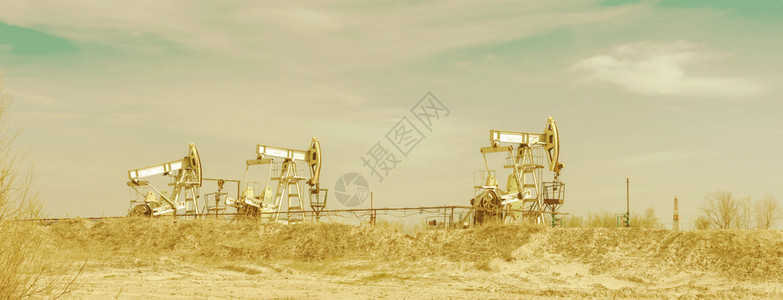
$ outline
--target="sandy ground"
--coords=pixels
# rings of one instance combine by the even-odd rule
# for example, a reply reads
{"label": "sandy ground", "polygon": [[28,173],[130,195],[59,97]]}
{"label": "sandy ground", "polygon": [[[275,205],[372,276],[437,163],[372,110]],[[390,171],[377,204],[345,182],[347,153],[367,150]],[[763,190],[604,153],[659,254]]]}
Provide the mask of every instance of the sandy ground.
{"label": "sandy ground", "polygon": [[783,299],[783,231],[728,231],[674,232],[666,230],[568,229],[544,229],[532,227],[496,227],[451,231],[428,231],[412,236],[394,230],[335,225],[273,226],[192,222],[170,223],[147,221],[122,220],[101,224],[66,224],[45,229],[54,239],[62,241],[61,249],[75,260],[84,259],[88,263],[76,282],[75,289],[64,298],[81,299],[230,299],[283,298],[357,299],[378,298],[403,299],[448,299],[575,298],[764,298]]}
{"label": "sandy ground", "polygon": [[[129,268],[105,267],[92,267],[80,277],[77,289],[65,298],[124,299],[231,299],[280,298],[363,299],[367,298],[416,299],[463,298],[549,298],[556,297],[579,298],[589,297],[648,298],[698,298],[702,297],[721,298],[783,298],[783,284],[731,280],[719,275],[699,272],[670,274],[655,282],[642,281],[637,278],[626,278],[613,274],[590,274],[589,267],[580,263],[563,261],[556,257],[549,257],[544,261],[520,263],[492,260],[489,271],[476,270],[469,266],[457,266],[444,263],[444,269],[422,273],[413,273],[402,267],[396,273],[390,270],[345,272],[350,274],[329,275],[316,272],[306,272],[282,265],[267,266],[249,265],[219,267],[191,265],[185,263]],[[359,262],[340,262],[347,269]]]}

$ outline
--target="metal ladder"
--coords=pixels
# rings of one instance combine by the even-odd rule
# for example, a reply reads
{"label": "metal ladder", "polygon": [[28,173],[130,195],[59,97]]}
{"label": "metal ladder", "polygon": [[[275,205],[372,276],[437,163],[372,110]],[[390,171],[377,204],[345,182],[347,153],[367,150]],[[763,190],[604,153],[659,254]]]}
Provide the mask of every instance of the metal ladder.
{"label": "metal ladder", "polygon": [[274,200],[276,211],[274,221],[278,222],[282,207],[282,202],[284,195],[288,203],[286,214],[288,223],[302,222],[305,221],[304,210],[304,204],[301,197],[302,191],[301,182],[307,178],[298,176],[296,166],[294,160],[285,160],[282,164],[279,178],[272,178],[278,180],[278,184],[276,190]]}
{"label": "metal ladder", "polygon": [[528,206],[530,213],[527,213],[528,217],[533,218],[539,224],[543,222],[543,213],[539,212],[543,210],[543,206],[539,182],[541,175],[544,166],[538,163],[534,156],[534,149],[530,147],[520,147],[516,157],[521,170],[520,181],[523,194],[528,190],[531,196],[523,199],[523,206]]}

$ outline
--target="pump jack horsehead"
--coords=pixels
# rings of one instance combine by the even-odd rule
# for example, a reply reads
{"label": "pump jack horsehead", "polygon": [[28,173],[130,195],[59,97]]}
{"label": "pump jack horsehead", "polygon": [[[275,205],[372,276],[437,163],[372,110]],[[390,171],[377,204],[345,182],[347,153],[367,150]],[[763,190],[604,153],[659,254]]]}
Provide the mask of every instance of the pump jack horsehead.
{"label": "pump jack horsehead", "polygon": [[[303,191],[302,181],[306,180],[309,187],[310,208],[313,210],[316,221],[320,218],[320,214],[326,207],[327,189],[321,189],[319,183],[321,167],[321,146],[317,138],[313,136],[310,147],[306,150],[299,150],[258,144],[256,148],[256,158],[246,161],[246,167],[243,192],[238,199],[226,198],[226,205],[237,209],[237,217],[242,218],[255,218],[275,222],[285,221],[292,223],[306,221],[304,210],[304,203],[301,196]],[[263,166],[267,166],[266,184],[257,196],[248,179],[248,172],[251,166]],[[310,175],[309,179],[297,174],[297,168],[296,163],[305,162],[308,167]],[[280,161],[280,169],[273,172],[272,165]],[[271,181],[276,181],[276,188],[273,194]],[[283,204],[283,199],[287,199],[287,205]],[[280,218],[285,215],[285,219]]]}
{"label": "pump jack horsehead", "polygon": [[[543,133],[516,132],[512,131],[490,130],[490,146],[481,148],[487,173],[485,184],[474,186],[478,194],[471,201],[472,211],[463,218],[462,222],[468,226],[467,219],[472,217],[474,223],[482,223],[493,220],[512,222],[520,220],[540,224],[544,224],[545,214],[552,214],[552,226],[556,226],[559,222],[557,209],[563,204],[565,185],[559,178],[560,172],[564,165],[558,161],[560,149],[559,134],[554,118],[549,117]],[[511,173],[508,177],[506,191],[500,188],[494,175],[494,170],[490,170],[486,156],[491,153],[507,153],[505,168],[511,169]],[[542,182],[544,166],[540,164],[542,150],[547,158],[550,171],[554,173],[554,178],[552,182]]]}
{"label": "pump jack horsehead", "polygon": [[[190,143],[188,147],[188,155],[180,160],[175,160],[139,169],[129,170],[128,175],[130,180],[127,185],[144,197],[143,203],[135,205],[129,212],[128,216],[140,216],[147,217],[165,215],[177,215],[181,209],[185,215],[199,214],[197,201],[199,194],[199,189],[202,183],[202,167],[198,150],[194,144]],[[156,188],[147,181],[143,181],[139,179],[156,175],[162,175],[172,177],[173,183],[168,184],[174,187],[170,194],[166,190],[162,191]],[[147,190],[146,194],[139,190]],[[140,201],[131,201],[132,204]]]}

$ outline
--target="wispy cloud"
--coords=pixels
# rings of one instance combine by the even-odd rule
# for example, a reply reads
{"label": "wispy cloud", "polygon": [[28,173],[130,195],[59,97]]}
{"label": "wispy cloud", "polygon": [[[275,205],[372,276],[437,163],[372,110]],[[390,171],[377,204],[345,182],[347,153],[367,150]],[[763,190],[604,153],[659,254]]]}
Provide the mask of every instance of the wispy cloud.
{"label": "wispy cloud", "polygon": [[292,4],[288,2],[222,2],[215,4],[192,1],[140,1],[120,9],[99,2],[81,1],[65,3],[53,1],[14,2],[0,9],[0,20],[18,26],[34,28],[79,42],[100,44],[131,51],[139,49],[146,51],[163,41],[194,51],[268,64],[282,71],[300,76],[317,76],[361,69],[369,69],[413,61],[455,49],[480,45],[500,43],[538,35],[559,28],[596,24],[629,15],[631,8],[598,8],[588,1],[565,3],[547,1],[521,4],[513,1],[460,1],[377,4],[362,2]]}
{"label": "wispy cloud", "polygon": [[692,153],[675,151],[665,151],[659,152],[648,153],[631,156],[620,158],[615,161],[616,164],[623,167],[635,167],[643,165],[666,163],[671,163],[685,160],[696,156]]}
{"label": "wispy cloud", "polygon": [[663,95],[732,98],[739,98],[759,94],[762,90],[760,85],[747,78],[692,74],[686,71],[686,66],[692,64],[710,62],[726,57],[730,54],[711,50],[702,45],[685,41],[669,42],[654,42],[647,41],[616,46],[606,53],[592,56],[581,60],[572,67],[572,71],[584,73],[581,82],[586,83],[608,83],[617,85],[629,91],[649,95]]}

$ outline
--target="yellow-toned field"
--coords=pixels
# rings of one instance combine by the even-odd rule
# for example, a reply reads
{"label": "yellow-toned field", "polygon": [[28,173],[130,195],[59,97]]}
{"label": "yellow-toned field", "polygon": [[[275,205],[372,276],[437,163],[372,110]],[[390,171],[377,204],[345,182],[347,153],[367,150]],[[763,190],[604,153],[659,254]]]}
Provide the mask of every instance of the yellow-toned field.
{"label": "yellow-toned field", "polygon": [[51,287],[36,295],[42,297],[57,295],[78,272],[78,277],[65,297],[88,298],[312,298],[548,298],[559,296],[571,298],[594,297],[656,298],[665,297],[783,297],[783,234],[779,231],[704,231],[682,232],[642,229],[551,229],[535,226],[486,226],[464,230],[424,230],[411,236],[395,229],[336,224],[300,225],[281,225],[211,220],[115,219],[97,222],[80,220],[38,226],[4,223],[4,227],[24,227],[34,248],[30,255],[39,255],[41,264],[48,264],[36,286],[50,282]]}

